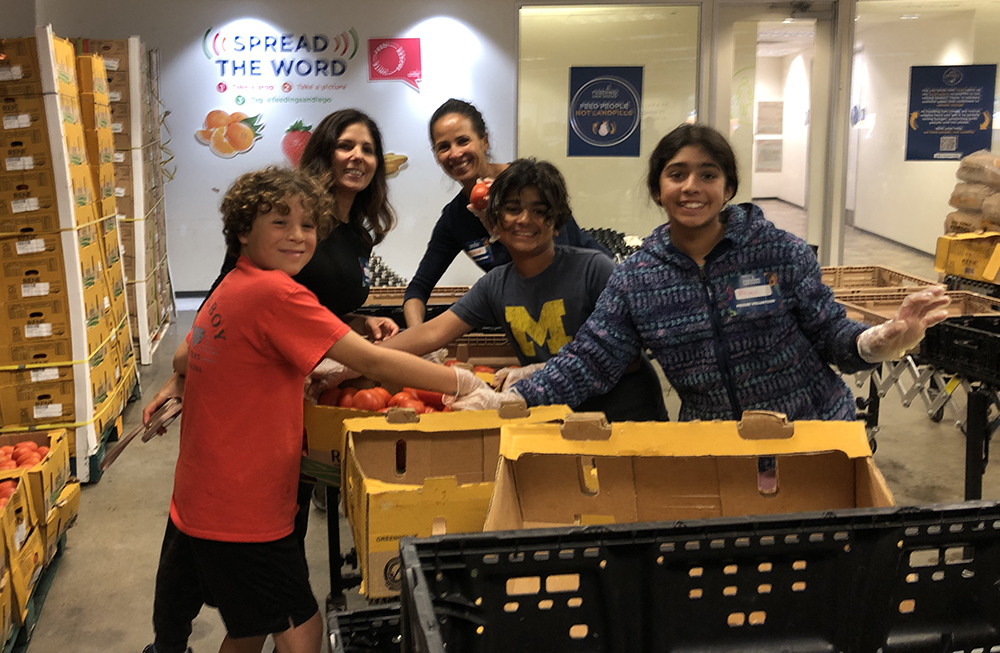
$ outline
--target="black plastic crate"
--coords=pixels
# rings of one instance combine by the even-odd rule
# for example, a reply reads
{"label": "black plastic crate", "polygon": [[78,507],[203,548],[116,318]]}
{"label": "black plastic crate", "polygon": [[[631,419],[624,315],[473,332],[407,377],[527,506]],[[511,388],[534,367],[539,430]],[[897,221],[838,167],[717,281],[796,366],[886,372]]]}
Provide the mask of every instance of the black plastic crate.
{"label": "black plastic crate", "polygon": [[926,362],[972,381],[979,381],[1000,386],[1000,318],[988,317],[958,317],[948,319],[928,329],[921,344],[919,358],[921,362]]}
{"label": "black plastic crate", "polygon": [[327,620],[331,653],[399,653],[401,649],[400,604],[389,604],[388,605],[361,609],[353,611],[331,612],[327,614]]}
{"label": "black plastic crate", "polygon": [[938,507],[875,509],[633,525],[597,526],[449,536],[403,541],[403,650],[419,652],[498,652],[793,651],[797,653],[1000,652],[1000,504],[982,502]]}

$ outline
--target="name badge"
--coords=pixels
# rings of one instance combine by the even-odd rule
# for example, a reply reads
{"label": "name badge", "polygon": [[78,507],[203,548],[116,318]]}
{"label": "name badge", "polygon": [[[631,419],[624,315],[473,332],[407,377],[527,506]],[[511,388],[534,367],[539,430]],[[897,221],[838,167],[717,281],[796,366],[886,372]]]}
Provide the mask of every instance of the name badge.
{"label": "name badge", "polygon": [[776,273],[752,273],[733,276],[727,288],[728,304],[728,311],[731,316],[773,311],[781,308],[781,295]]}
{"label": "name badge", "polygon": [[482,238],[467,242],[465,245],[465,250],[468,256],[474,260],[478,264],[483,264],[490,265],[493,261],[493,253],[488,238]]}

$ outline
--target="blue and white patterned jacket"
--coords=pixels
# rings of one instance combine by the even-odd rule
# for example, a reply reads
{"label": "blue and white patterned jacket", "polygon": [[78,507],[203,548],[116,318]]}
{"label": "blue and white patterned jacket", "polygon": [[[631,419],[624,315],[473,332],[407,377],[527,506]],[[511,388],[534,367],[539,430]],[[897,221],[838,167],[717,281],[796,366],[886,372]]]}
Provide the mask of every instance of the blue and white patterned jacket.
{"label": "blue and white patterned jacket", "polygon": [[559,403],[577,404],[590,395],[606,392],[618,381],[626,365],[644,348],[649,348],[682,401],[680,420],[738,419],[744,410],[770,410],[785,413],[789,419],[854,420],[856,411],[851,391],[830,365],[848,373],[872,367],[857,355],[856,338],[867,326],[848,319],[823,282],[816,257],[805,242],[768,222],[759,207],[749,203],[727,207],[722,214],[727,234],[708,256],[702,268],[671,244],[669,224],[656,228],[640,249],[615,269],[593,313],[570,342],[533,377],[514,386],[531,405]]}

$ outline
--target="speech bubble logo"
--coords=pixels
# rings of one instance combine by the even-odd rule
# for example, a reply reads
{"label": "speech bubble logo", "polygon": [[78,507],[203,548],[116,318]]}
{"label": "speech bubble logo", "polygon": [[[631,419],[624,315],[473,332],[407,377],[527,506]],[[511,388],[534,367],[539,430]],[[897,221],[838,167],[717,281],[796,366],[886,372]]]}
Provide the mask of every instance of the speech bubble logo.
{"label": "speech bubble logo", "polygon": [[396,38],[394,39],[368,39],[368,81],[400,81],[419,91],[418,82],[422,80],[420,38]]}

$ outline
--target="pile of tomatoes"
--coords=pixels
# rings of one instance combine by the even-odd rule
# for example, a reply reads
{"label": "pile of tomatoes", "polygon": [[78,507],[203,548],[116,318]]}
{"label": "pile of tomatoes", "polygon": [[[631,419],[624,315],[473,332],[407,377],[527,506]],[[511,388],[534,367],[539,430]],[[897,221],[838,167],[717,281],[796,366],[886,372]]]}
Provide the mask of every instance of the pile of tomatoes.
{"label": "pile of tomatoes", "polygon": [[49,453],[49,447],[45,446],[40,446],[33,441],[26,440],[11,446],[9,445],[0,447],[0,471],[10,470],[20,468],[29,468],[39,463]]}
{"label": "pile of tomatoes", "polygon": [[17,481],[13,480],[8,480],[0,482],[0,509],[6,506],[10,498],[16,490],[17,486]]}
{"label": "pile of tomatoes", "polygon": [[327,389],[320,397],[318,403],[322,405],[350,408],[372,412],[387,412],[391,407],[411,408],[418,414],[433,412],[449,412],[452,410],[443,404],[443,394],[414,388],[406,388],[392,395],[384,387],[375,387],[368,389],[359,389],[352,387]]}

